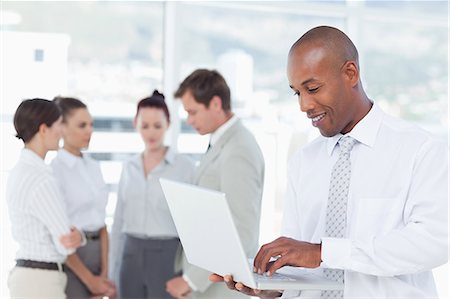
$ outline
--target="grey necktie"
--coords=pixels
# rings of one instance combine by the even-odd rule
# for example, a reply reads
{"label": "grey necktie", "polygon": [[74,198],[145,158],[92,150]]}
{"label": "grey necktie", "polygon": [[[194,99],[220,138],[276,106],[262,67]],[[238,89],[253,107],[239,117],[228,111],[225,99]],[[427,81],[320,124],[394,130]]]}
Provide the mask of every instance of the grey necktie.
{"label": "grey necktie", "polygon": [[[351,173],[351,169],[350,152],[357,141],[350,136],[346,136],[341,138],[338,142],[340,149],[340,154],[338,159],[333,168],[331,175],[327,208],[326,217],[325,235],[328,237],[341,238],[345,237],[346,223],[347,202]],[[340,282],[344,282],[344,271],[337,269],[324,269],[325,277]],[[343,291],[336,290],[334,291],[322,291],[321,298],[343,298]]]}

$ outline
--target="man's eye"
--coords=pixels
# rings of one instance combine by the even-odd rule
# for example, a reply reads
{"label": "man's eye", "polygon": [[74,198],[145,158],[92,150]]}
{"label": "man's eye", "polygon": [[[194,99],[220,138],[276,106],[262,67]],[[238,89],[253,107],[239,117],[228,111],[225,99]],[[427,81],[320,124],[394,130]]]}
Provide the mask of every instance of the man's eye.
{"label": "man's eye", "polygon": [[295,90],[293,95],[295,96],[299,96],[300,94],[300,92],[296,91]]}
{"label": "man's eye", "polygon": [[318,91],[320,87],[315,87],[317,88],[312,88],[308,89],[309,94],[310,93],[314,93]]}

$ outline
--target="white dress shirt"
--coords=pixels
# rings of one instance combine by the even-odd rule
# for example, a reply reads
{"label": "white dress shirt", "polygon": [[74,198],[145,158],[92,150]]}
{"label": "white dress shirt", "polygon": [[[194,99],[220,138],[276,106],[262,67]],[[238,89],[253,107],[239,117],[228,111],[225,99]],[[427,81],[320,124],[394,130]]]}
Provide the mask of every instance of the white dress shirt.
{"label": "white dress shirt", "polygon": [[211,132],[210,141],[210,146],[213,146],[228,129],[234,124],[238,121],[238,117],[235,115],[233,115],[228,121],[223,124],[212,133]]}
{"label": "white dress shirt", "polygon": [[23,149],[18,162],[10,172],[6,189],[6,195],[11,222],[12,236],[19,245],[19,249],[16,255],[16,259],[25,259],[37,261],[61,263],[65,261],[66,256],[73,253],[74,249],[65,249],[61,244],[59,239],[62,235],[70,232],[70,223],[68,218],[51,168],[45,164],[43,159],[29,149]]}
{"label": "white dress shirt", "polygon": [[[417,127],[384,114],[375,103],[370,112],[347,134],[358,141],[351,152],[351,179],[348,200],[346,238],[324,238],[325,220],[331,171],[339,155],[338,140],[342,135],[326,138],[321,136],[297,152],[289,162],[287,195],[284,207],[283,235],[307,242],[322,243],[322,267],[345,270],[344,298],[423,298],[438,297],[431,270],[448,261],[448,147]],[[321,293],[305,292],[294,294],[287,290],[283,297],[298,295],[302,297],[319,297]]]}
{"label": "white dress shirt", "polygon": [[60,188],[70,221],[75,226],[85,231],[96,231],[105,226],[105,209],[107,202],[108,194],[108,190],[103,178],[98,162],[85,155],[81,157],[73,155],[64,149],[60,149],[51,163],[57,182]]}

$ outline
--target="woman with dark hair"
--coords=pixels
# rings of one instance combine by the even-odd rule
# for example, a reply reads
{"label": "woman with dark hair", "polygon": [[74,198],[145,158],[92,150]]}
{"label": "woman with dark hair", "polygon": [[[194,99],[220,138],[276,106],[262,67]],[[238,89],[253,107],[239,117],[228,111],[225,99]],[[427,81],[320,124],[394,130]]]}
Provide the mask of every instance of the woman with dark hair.
{"label": "woman with dark hair", "polygon": [[51,168],[43,162],[48,151],[58,149],[58,145],[61,134],[61,125],[62,119],[59,109],[53,102],[42,99],[24,100],[18,107],[14,116],[14,124],[18,138],[23,140],[25,146],[21,153],[19,160],[9,174],[6,191],[6,195],[11,222],[12,234],[20,247],[16,255],[16,265],[9,274],[8,283],[11,298],[66,298],[65,289],[67,278],[62,269],[62,264],[68,255],[74,252],[77,247],[82,243],[83,236],[77,228],[71,227],[54,177]]}
{"label": "woman with dark hair", "polygon": [[84,231],[87,240],[87,244],[68,257],[65,263],[64,271],[66,272],[68,280],[66,292],[68,298],[89,298],[94,295],[111,296],[116,292],[112,281],[108,280],[108,234],[105,224],[105,210],[108,194],[98,162],[81,152],[88,147],[93,131],[93,120],[85,104],[78,99],[66,97],[56,97],[54,101],[62,112],[62,135],[64,144],[51,164],[63,197],[70,221]]}
{"label": "woman with dark hair", "polygon": [[118,196],[111,238],[111,273],[118,283],[118,287],[121,298],[172,298],[166,291],[166,281],[180,274],[176,267],[175,260],[181,249],[179,238],[159,182],[161,177],[184,182],[192,182],[194,168],[193,164],[188,158],[176,153],[164,144],[164,137],[170,123],[170,114],[163,95],[155,90],[152,96],[142,99],[138,104],[134,124],[144,143],[145,148],[143,152],[133,157],[124,164],[118,190]]}

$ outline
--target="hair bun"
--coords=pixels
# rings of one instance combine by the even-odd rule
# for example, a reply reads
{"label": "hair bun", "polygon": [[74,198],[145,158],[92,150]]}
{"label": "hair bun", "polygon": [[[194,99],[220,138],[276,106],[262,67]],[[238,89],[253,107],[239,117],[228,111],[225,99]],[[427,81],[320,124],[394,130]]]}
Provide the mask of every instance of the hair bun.
{"label": "hair bun", "polygon": [[163,101],[165,100],[165,99],[164,95],[157,90],[155,89],[153,92],[153,93],[151,97],[154,98],[159,99]]}

